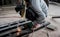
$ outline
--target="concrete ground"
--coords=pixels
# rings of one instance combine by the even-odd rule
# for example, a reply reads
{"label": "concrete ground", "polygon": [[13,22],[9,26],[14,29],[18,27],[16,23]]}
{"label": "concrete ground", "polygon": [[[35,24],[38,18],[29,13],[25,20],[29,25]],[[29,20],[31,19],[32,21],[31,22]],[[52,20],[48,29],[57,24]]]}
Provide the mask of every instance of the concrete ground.
{"label": "concrete ground", "polygon": [[[49,37],[60,37],[60,19],[53,19],[51,18],[52,16],[60,16],[60,5],[59,4],[50,4],[49,11],[48,11],[48,18],[47,18],[47,21],[51,22],[51,25],[53,25],[54,26],[57,27],[57,30],[56,31],[51,31],[46,29],[42,29],[32,34],[30,34],[30,36],[29,37],[47,37],[47,32],[49,34]],[[20,19],[20,18],[19,14],[15,12],[15,10],[13,9],[8,10],[7,8],[6,9],[2,9],[0,8],[0,26],[1,24],[5,24],[6,23],[12,22]],[[6,9],[7,9],[7,10]]]}

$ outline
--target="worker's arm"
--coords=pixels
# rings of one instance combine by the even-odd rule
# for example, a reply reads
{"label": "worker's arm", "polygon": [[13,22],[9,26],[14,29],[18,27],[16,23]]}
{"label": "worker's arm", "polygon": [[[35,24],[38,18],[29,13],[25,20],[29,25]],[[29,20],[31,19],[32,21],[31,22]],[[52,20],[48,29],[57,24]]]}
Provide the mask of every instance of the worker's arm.
{"label": "worker's arm", "polygon": [[37,14],[40,16],[46,17],[46,16],[42,10],[41,5],[41,3],[42,5],[41,0],[32,0],[31,3],[32,5],[35,10],[36,12],[37,10]]}
{"label": "worker's arm", "polygon": [[41,4],[42,2],[41,6],[42,10],[45,14],[47,16],[48,11],[48,7],[44,0],[41,0]]}

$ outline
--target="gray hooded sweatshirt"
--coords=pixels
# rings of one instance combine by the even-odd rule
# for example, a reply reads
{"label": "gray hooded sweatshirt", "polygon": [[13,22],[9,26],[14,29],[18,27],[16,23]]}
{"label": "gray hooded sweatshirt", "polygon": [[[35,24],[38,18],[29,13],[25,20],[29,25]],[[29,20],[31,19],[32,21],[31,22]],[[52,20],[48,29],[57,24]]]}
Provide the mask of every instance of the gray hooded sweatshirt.
{"label": "gray hooded sweatshirt", "polygon": [[48,10],[48,8],[45,2],[43,1],[45,0],[31,0],[32,7],[33,7],[35,11],[38,11],[36,12],[40,17],[36,19],[38,20],[35,20],[39,23],[43,21],[41,20],[44,20],[46,18]]}

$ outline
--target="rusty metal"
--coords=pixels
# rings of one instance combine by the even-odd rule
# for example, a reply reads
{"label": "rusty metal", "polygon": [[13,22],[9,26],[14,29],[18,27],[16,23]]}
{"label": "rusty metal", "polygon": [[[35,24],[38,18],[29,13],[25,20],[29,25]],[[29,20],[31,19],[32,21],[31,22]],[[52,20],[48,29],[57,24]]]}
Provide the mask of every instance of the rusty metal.
{"label": "rusty metal", "polygon": [[[8,36],[12,36],[13,35],[14,36],[18,36],[16,35],[17,29],[17,27],[19,27],[23,30],[21,31],[19,36],[21,36],[29,34],[33,32],[31,29],[32,28],[28,26],[31,24],[32,24],[32,22],[28,20],[19,20],[11,23],[9,23],[5,24],[1,26],[0,27],[0,37],[4,36],[2,37]],[[34,31],[34,32],[38,30],[42,29],[49,25],[51,23],[43,23],[43,25],[35,30]],[[28,27],[25,27],[26,26]],[[12,35],[10,35],[10,34],[11,34]]]}

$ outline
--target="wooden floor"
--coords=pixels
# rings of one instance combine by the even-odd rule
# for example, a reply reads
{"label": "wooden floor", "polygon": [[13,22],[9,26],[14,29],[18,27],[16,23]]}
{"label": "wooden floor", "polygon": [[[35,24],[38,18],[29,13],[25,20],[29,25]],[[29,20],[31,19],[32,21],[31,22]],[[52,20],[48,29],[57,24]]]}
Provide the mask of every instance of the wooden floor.
{"label": "wooden floor", "polygon": [[[47,21],[51,22],[51,25],[55,26],[57,29],[56,31],[52,31],[45,29],[40,30],[32,34],[31,33],[29,37],[32,37],[30,36],[35,37],[47,37],[47,32],[49,35],[49,37],[60,37],[60,19],[53,19],[50,17],[60,15],[60,6],[59,5],[51,4],[50,5],[48,13],[49,17],[48,15]],[[11,22],[21,19],[18,17],[20,17],[19,14],[14,11],[16,10],[8,10],[6,11],[0,11],[0,25]],[[9,17],[9,18],[8,19],[8,17]],[[13,17],[14,17],[14,18],[13,19]],[[16,17],[16,18],[15,19],[15,17]]]}

